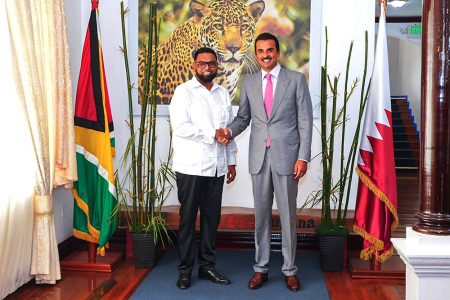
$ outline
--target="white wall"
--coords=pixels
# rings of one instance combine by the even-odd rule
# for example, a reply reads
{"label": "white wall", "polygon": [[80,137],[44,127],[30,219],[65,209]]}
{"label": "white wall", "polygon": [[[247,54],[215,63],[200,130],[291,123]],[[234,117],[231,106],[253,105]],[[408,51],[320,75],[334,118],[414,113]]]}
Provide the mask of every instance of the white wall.
{"label": "white wall", "polygon": [[[329,42],[329,53],[328,62],[330,74],[344,76],[348,48],[351,40],[354,40],[353,55],[350,78],[361,77],[364,58],[364,30],[369,32],[369,67],[373,62],[374,20],[375,12],[373,1],[349,0],[336,1],[332,0],[313,0],[311,4],[312,8],[311,29],[311,70],[310,89],[313,102],[317,102],[319,94],[319,79],[320,65],[323,60],[323,53],[324,26],[328,26]],[[128,133],[125,121],[128,117],[127,108],[126,85],[122,54],[118,49],[121,44],[120,23],[120,1],[116,0],[100,1],[100,26],[102,30],[102,42],[107,80],[115,127],[117,157],[114,161],[117,167],[118,158],[123,154]],[[75,96],[84,37],[90,12],[90,1],[65,1],[69,39],[71,66],[72,70],[74,94]],[[253,207],[253,201],[251,189],[251,179],[248,173],[248,147],[249,129],[237,138],[239,150],[238,157],[238,173],[235,183],[224,187],[223,206],[232,206]],[[64,223],[64,226],[57,226],[58,243],[71,235],[73,202],[71,194],[65,191],[56,191],[54,195],[55,207],[55,217],[57,224]],[[298,201],[299,207],[311,192],[319,186],[321,173],[320,157],[316,157],[310,164],[308,174],[301,180]],[[158,117],[158,142],[157,151],[163,157],[168,148],[168,127],[167,118],[162,110],[162,115]],[[312,151],[315,156],[320,153],[320,135],[314,130]],[[129,19],[136,18],[137,1],[130,1]],[[353,189],[349,208],[354,208],[357,182],[354,175]],[[351,109],[351,117],[349,128],[355,128],[356,104]],[[128,44],[130,51],[137,48],[137,36],[129,39]],[[170,195],[167,204],[178,204],[176,191]],[[137,34],[137,26],[130,21],[129,27],[130,35]],[[359,99],[359,88],[358,88],[350,101],[357,103]],[[319,119],[314,119],[315,127],[319,126]]]}
{"label": "white wall", "polygon": [[[321,4],[321,25],[311,29],[312,44],[316,46],[316,38],[319,34],[316,30],[321,29],[320,45],[321,60],[324,64],[325,31],[325,25],[328,31],[328,72],[331,77],[340,76],[338,91],[342,95],[344,91],[345,70],[350,42],[354,41],[350,68],[349,83],[356,78],[360,78],[360,83],[353,93],[348,106],[350,119],[347,125],[347,130],[344,154],[347,155],[351,144],[352,137],[349,133],[354,131],[357,120],[364,61],[365,31],[368,30],[368,69],[366,83],[371,75],[374,53],[374,27],[375,9],[372,1],[345,0],[343,1],[324,0],[320,1],[311,1],[313,6]],[[320,184],[321,172],[320,155],[311,164],[304,184],[301,188],[306,191],[306,197]],[[349,209],[354,209],[356,200],[357,182],[357,176],[354,172],[350,197]],[[319,154],[321,145],[319,133],[315,129],[312,148],[313,154]],[[319,83],[311,82],[311,97],[317,99],[319,94]],[[334,178],[338,178],[339,169],[335,161],[333,170]],[[335,155],[341,155],[340,147],[334,147]],[[311,69],[319,71],[320,65],[312,65]],[[299,195],[299,204],[304,201],[305,195]],[[320,128],[319,120],[314,120],[315,127]],[[311,50],[311,57],[320,50]],[[319,76],[316,72],[315,79]],[[341,101],[338,106],[342,105]]]}
{"label": "white wall", "polygon": [[[388,37],[395,38],[403,40],[407,40],[412,43],[419,45],[421,45],[421,37],[419,36],[408,36],[408,26],[419,25],[421,24],[419,23],[387,23],[386,27],[387,35]],[[378,23],[376,26],[376,33],[378,29]]]}
{"label": "white wall", "polygon": [[400,83],[400,79],[398,74],[399,72],[399,39],[397,38],[388,37],[387,40],[388,45],[389,71],[390,82],[391,94],[393,96],[397,96],[401,95],[399,91]]}
{"label": "white wall", "polygon": [[399,67],[400,87],[399,93],[402,95],[408,95],[408,98],[414,119],[417,125],[417,130],[420,131],[421,119],[421,45],[419,44],[413,43],[408,40],[400,40],[398,56],[400,68]]}
{"label": "white wall", "polygon": [[[82,9],[81,4],[82,1],[65,1],[64,5],[66,18],[66,27],[70,52],[69,51],[71,69],[72,83],[72,93],[74,101],[75,101],[76,90],[82,49],[82,40],[84,37],[87,26],[85,19],[87,15],[88,19],[90,11],[85,9]],[[72,236],[73,210],[73,198],[70,189],[66,189],[61,187],[54,190],[53,195],[53,209],[57,242],[59,243]]]}
{"label": "white wall", "polygon": [[[415,25],[419,25],[416,23],[388,23],[386,27],[388,39],[389,65],[391,94],[393,96],[407,95],[414,118],[417,125],[417,130],[420,131],[421,119],[421,49],[422,41],[420,37],[414,36],[407,36],[408,26]],[[376,33],[379,27],[376,26]]]}
{"label": "white wall", "polygon": [[[341,89],[343,93],[343,79],[345,71],[348,48],[352,39],[354,43],[350,79],[362,76],[364,56],[364,30],[368,30],[369,42],[369,77],[373,61],[374,23],[375,10],[372,1],[345,0],[343,1],[323,0],[321,1],[311,1],[312,10],[311,27],[311,65],[310,92],[314,103],[319,102],[320,88],[319,74],[321,61],[325,58],[318,55],[324,51],[322,47],[324,39],[324,27],[328,25],[329,49],[328,59],[329,73],[334,76],[341,73]],[[238,174],[235,182],[224,187],[223,206],[230,206],[253,207],[253,201],[251,183],[251,178],[248,172],[248,146],[250,130],[248,128],[244,133],[237,137],[238,152],[237,170]],[[298,206],[302,205],[306,199],[320,184],[321,173],[320,154],[321,149],[320,134],[314,129],[312,152],[313,156],[318,155],[309,165],[309,170],[306,176],[301,180],[298,198]],[[350,114],[351,118],[348,128],[351,132],[355,127],[360,88],[357,88],[351,102],[356,104],[351,106]],[[349,207],[353,209],[355,204],[357,181],[357,176],[354,175]],[[167,205],[178,204],[176,191],[168,198]],[[315,127],[320,128],[319,118],[314,120]],[[346,149],[350,147],[351,141],[348,135]],[[166,149],[164,144],[160,144],[158,149]],[[338,176],[339,169],[335,168],[335,176]],[[167,122],[160,126],[167,128]],[[167,118],[161,116],[159,120]],[[335,148],[335,153],[340,153]],[[347,9],[352,6],[352,10]]]}
{"label": "white wall", "polygon": [[407,95],[412,110],[412,114],[417,125],[417,130],[420,131],[421,117],[421,45],[414,41],[399,37],[388,37],[389,60],[389,64],[391,95],[396,96],[403,95]]}

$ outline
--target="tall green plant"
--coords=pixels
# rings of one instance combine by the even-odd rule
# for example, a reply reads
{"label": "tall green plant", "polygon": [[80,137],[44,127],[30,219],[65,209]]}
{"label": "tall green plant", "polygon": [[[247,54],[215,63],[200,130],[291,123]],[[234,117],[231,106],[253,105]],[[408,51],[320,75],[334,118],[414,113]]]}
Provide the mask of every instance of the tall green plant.
{"label": "tall green plant", "polygon": [[[359,139],[362,118],[367,101],[370,82],[366,88],[365,86],[367,71],[368,49],[368,37],[367,30],[365,33],[365,58],[357,124],[347,158],[345,156],[345,144],[346,124],[349,119],[347,108],[348,103],[355,89],[358,85],[360,79],[356,78],[349,87],[349,72],[353,47],[353,42],[351,42],[348,54],[346,68],[343,101],[342,107],[338,109],[337,105],[339,97],[338,84],[340,75],[331,78],[327,73],[328,67],[327,63],[328,49],[328,36],[327,29],[325,26],[325,64],[321,68],[321,82],[320,105],[321,124],[322,172],[322,180],[321,187],[313,192],[307,199],[302,208],[310,206],[322,205],[321,224],[316,227],[316,232],[321,235],[345,235],[349,233],[345,227],[350,191],[353,173],[351,169],[354,165]],[[339,178],[337,182],[333,182],[333,168],[335,165],[335,152],[334,154],[336,134],[341,129],[340,143],[341,151],[338,162],[339,172]],[[331,112],[329,111],[328,104],[331,100]],[[332,203],[336,214],[332,215]]]}
{"label": "tall green plant", "polygon": [[[169,165],[171,154],[170,149],[165,161],[160,161],[160,168],[156,168],[156,122],[157,100],[156,91],[157,87],[158,61],[157,51],[150,51],[158,47],[158,27],[156,3],[151,3],[148,22],[149,26],[148,30],[147,53],[141,98],[139,128],[135,131],[133,99],[132,92],[134,87],[130,78],[127,43],[125,28],[125,17],[127,13],[122,2],[121,7],[122,36],[123,42],[122,50],[124,55],[128,94],[129,122],[130,137],[120,163],[120,169],[125,171],[123,178],[119,181],[118,170],[116,174],[116,184],[119,198],[124,209],[124,213],[130,232],[153,232],[156,240],[164,236],[168,237],[167,225],[161,213],[162,206],[173,188],[172,182],[174,175]],[[116,213],[120,214],[120,208],[117,208]]]}

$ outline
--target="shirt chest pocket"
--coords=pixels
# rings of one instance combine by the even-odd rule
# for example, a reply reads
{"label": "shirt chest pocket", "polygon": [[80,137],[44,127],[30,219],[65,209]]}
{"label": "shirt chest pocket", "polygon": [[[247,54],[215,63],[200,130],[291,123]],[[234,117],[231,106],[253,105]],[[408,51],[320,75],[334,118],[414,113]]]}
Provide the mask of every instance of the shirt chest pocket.
{"label": "shirt chest pocket", "polygon": [[230,106],[224,105],[220,105],[220,111],[219,113],[221,126],[225,126],[228,125],[229,119],[229,111],[231,108]]}
{"label": "shirt chest pocket", "polygon": [[214,124],[220,128],[226,126],[229,120],[228,121],[229,116],[228,111],[229,108],[225,105],[221,104],[216,104],[211,107],[211,109],[213,116]]}

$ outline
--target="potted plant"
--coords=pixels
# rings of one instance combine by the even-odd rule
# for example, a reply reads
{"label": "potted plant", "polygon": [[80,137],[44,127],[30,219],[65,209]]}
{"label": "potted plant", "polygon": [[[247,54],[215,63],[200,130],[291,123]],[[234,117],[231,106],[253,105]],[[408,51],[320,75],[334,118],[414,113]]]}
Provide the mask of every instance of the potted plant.
{"label": "potted plant", "polygon": [[[138,128],[135,130],[132,92],[133,86],[130,79],[125,29],[125,16],[127,12],[121,2],[121,14],[123,45],[122,49],[124,56],[128,90],[129,118],[129,126],[130,134],[125,151],[120,161],[119,170],[124,171],[122,179],[118,177],[119,171],[116,172],[116,186],[120,205],[116,210],[116,215],[122,215],[125,219],[131,236],[136,268],[150,268],[154,265],[156,242],[170,241],[168,228],[161,211],[163,205],[173,187],[171,180],[175,178],[169,164],[171,154],[170,150],[165,160],[160,162],[159,169],[156,165],[156,112],[157,108],[156,85],[158,62],[157,51],[148,51],[145,66],[143,84],[140,101],[140,119]],[[156,49],[158,42],[156,12],[156,3],[150,4],[148,38],[148,49]]]}
{"label": "potted plant", "polygon": [[[341,271],[344,255],[346,240],[349,231],[345,226],[354,165],[357,152],[361,122],[363,114],[367,101],[370,84],[365,88],[367,69],[367,60],[368,42],[367,31],[365,35],[365,60],[357,123],[350,148],[346,157],[345,141],[346,129],[346,124],[349,119],[347,108],[348,102],[359,82],[357,77],[349,87],[348,83],[353,41],[350,45],[347,62],[342,107],[338,108],[338,88],[339,75],[332,79],[327,73],[327,63],[328,41],[327,28],[325,28],[325,65],[321,67],[321,89],[320,102],[321,124],[322,174],[321,187],[313,192],[307,199],[302,208],[309,206],[313,207],[321,203],[321,223],[315,229],[319,243],[321,270],[326,271]],[[339,176],[337,181],[332,179],[334,167],[339,167]],[[340,138],[340,154],[336,154],[334,150],[337,143],[336,138]],[[331,111],[328,105],[331,100]]]}

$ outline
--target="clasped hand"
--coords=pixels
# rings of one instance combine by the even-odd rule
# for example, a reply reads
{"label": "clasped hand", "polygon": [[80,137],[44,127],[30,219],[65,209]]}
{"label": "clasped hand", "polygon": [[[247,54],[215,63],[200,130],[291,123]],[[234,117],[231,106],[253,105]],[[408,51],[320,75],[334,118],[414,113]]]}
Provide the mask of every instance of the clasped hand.
{"label": "clasped hand", "polygon": [[229,128],[221,128],[216,130],[215,139],[220,143],[224,145],[226,145],[230,142],[231,138],[231,132]]}

